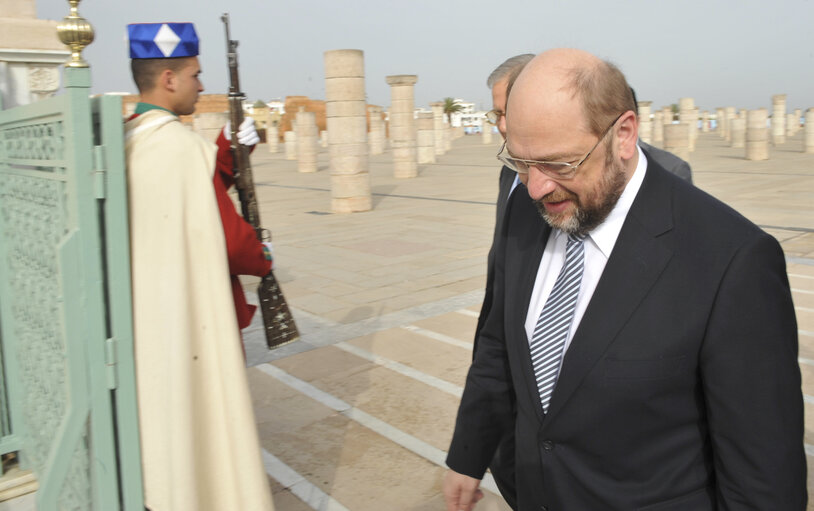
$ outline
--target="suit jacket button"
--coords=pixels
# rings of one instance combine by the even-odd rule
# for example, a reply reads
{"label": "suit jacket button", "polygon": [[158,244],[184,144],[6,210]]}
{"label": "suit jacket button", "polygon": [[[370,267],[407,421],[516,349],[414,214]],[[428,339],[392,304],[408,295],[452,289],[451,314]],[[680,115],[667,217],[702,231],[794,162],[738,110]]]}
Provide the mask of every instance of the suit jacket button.
{"label": "suit jacket button", "polygon": [[542,446],[545,451],[552,451],[554,448],[554,444],[551,440],[546,440],[542,442]]}

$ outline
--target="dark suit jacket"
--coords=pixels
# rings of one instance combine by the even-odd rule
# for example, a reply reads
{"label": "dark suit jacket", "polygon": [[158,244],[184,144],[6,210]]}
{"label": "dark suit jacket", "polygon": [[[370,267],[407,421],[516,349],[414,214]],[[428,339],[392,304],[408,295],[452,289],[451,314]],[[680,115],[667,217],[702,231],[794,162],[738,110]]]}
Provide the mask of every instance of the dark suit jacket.
{"label": "dark suit jacket", "polygon": [[[803,444],[803,409],[797,353],[797,329],[782,251],[777,241],[716,199],[672,175],[649,159],[648,170],[604,271],[565,357],[548,413],[543,416],[530,361],[524,323],[537,269],[550,230],[526,194],[513,199],[495,257],[495,284],[493,304],[468,377],[447,462],[456,471],[480,479],[503,432],[514,427],[516,435],[516,474],[519,510],[713,510],[717,509],[804,510],[806,505],[806,471]],[[516,419],[509,404],[511,391],[516,393]]]}
{"label": "dark suit jacket", "polygon": [[504,224],[506,205],[508,201],[512,185],[515,179],[516,173],[504,165],[501,169],[499,177],[499,191],[496,204],[496,219],[493,237],[493,242],[488,254],[487,263],[487,277],[485,294],[478,320],[475,336],[473,350],[473,357],[477,343],[477,339],[491,308],[493,292],[494,268],[494,253],[496,243],[502,231]]}

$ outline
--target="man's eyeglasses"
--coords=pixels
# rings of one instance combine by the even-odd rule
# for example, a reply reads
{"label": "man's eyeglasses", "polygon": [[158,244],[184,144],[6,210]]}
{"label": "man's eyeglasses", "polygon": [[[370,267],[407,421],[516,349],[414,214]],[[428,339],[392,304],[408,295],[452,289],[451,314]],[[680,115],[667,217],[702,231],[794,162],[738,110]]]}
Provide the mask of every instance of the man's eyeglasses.
{"label": "man's eyeglasses", "polygon": [[506,140],[497,155],[497,159],[516,172],[520,174],[527,174],[532,167],[537,169],[550,177],[557,179],[566,180],[572,179],[581,165],[586,161],[599,144],[607,135],[619,119],[625,113],[622,113],[612,122],[599,138],[596,143],[585,156],[576,164],[564,162],[558,162],[531,160],[527,160],[514,158],[509,155],[502,155],[506,147]]}
{"label": "man's eyeglasses", "polygon": [[494,125],[496,125],[501,117],[505,115],[504,112],[497,110],[492,110],[484,114],[488,122]]}

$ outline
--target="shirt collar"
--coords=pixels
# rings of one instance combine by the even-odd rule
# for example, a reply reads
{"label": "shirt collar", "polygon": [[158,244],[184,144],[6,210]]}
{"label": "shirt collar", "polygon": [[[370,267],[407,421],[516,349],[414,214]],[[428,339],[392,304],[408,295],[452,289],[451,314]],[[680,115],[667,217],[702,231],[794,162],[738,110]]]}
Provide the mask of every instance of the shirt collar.
{"label": "shirt collar", "polygon": [[139,102],[136,106],[134,114],[139,115],[144,113],[148,111],[157,109],[166,111],[175,115],[175,113],[165,108],[155,105],[147,103]]}
{"label": "shirt collar", "polygon": [[647,168],[647,160],[642,150],[637,145],[638,155],[638,162],[634,172],[614,207],[604,222],[588,233],[589,237],[606,258],[609,258],[630,209],[641,187]]}

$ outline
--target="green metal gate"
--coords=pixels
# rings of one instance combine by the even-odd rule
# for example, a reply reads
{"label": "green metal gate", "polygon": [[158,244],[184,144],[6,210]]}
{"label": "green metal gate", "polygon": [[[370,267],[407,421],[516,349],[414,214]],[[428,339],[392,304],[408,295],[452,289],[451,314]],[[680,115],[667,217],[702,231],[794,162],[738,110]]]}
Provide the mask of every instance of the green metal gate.
{"label": "green metal gate", "polygon": [[90,99],[90,71],[86,68],[65,68],[65,94],[22,107],[0,111],[0,352],[3,373],[0,379],[0,453],[18,452],[22,468],[31,469],[38,479],[37,510],[144,510],[143,506],[132,338],[127,207],[121,99],[107,96]]}

